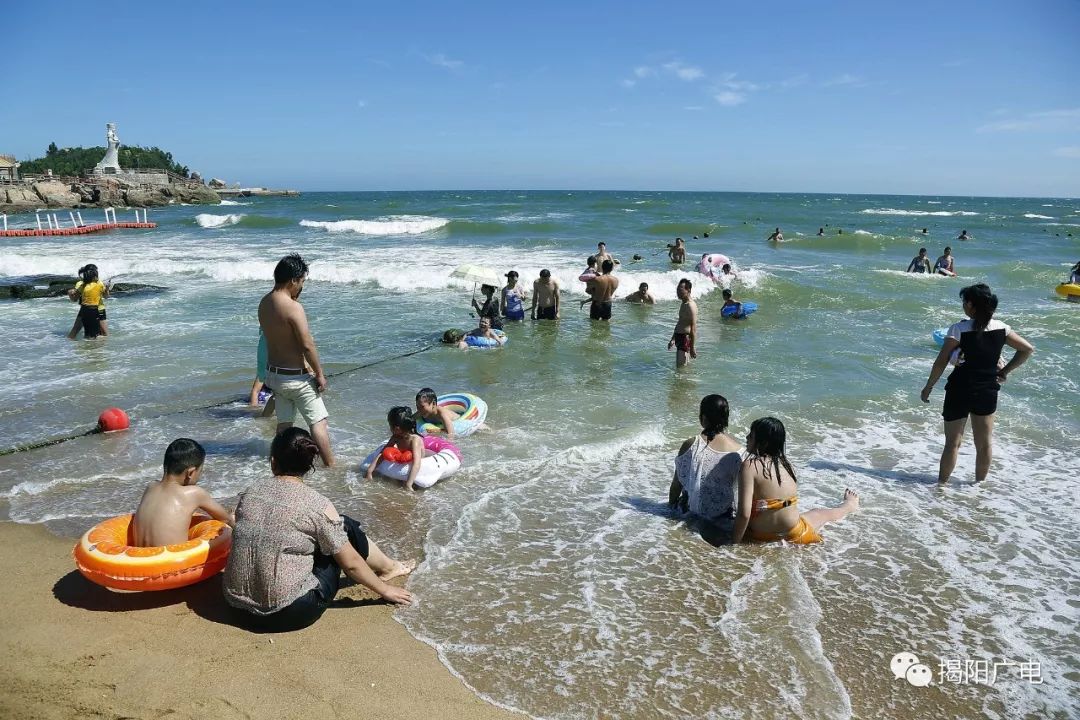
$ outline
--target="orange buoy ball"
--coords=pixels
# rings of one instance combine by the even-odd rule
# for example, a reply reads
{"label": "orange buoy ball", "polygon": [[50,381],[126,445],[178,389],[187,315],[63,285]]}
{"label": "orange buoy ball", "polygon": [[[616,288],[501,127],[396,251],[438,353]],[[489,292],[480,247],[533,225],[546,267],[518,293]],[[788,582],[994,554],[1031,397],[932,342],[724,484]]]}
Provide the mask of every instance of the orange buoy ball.
{"label": "orange buoy ball", "polygon": [[125,430],[130,427],[130,421],[128,415],[122,410],[118,408],[109,408],[102,412],[98,421],[98,427],[101,432],[111,432]]}

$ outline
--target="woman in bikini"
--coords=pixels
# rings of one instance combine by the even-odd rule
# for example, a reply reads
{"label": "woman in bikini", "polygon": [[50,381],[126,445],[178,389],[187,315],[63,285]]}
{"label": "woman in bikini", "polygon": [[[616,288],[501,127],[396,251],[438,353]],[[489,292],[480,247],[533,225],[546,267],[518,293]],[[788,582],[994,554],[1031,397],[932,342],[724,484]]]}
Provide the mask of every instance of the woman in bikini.
{"label": "woman in bikini", "polygon": [[754,421],[747,436],[746,447],[749,455],[742,463],[739,480],[738,508],[733,537],[733,543],[743,542],[747,535],[755,542],[786,541],[796,544],[808,544],[822,542],[818,530],[827,523],[839,520],[859,508],[859,496],[850,489],[846,490],[842,504],[834,508],[822,508],[810,510],[801,515],[796,505],[798,500],[795,473],[785,454],[786,431],[782,422],[776,418],[766,417]]}

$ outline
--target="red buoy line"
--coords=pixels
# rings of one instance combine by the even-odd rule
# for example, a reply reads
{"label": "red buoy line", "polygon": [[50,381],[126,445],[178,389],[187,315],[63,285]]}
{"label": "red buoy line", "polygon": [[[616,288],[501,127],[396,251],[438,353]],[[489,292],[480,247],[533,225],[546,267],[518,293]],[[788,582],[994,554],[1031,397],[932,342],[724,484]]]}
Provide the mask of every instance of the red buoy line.
{"label": "red buoy line", "polygon": [[[99,417],[97,426],[89,430],[82,431],[37,442],[0,450],[1,456],[53,446],[75,439],[92,435],[126,430],[130,428],[130,419],[122,409],[113,407],[106,409]],[[332,373],[327,374],[328,378],[338,377],[386,362],[405,358],[431,350],[437,344],[427,344],[422,347],[392,356],[382,358]],[[195,407],[161,413],[143,418],[147,420],[181,414],[198,410],[205,410],[232,404],[238,401],[234,398],[228,400]]]}
{"label": "red buoy line", "polygon": [[114,223],[100,223],[66,228],[18,229],[0,230],[0,237],[31,237],[81,235],[117,229],[131,228],[136,229],[152,229],[158,226],[153,222],[116,222]]}

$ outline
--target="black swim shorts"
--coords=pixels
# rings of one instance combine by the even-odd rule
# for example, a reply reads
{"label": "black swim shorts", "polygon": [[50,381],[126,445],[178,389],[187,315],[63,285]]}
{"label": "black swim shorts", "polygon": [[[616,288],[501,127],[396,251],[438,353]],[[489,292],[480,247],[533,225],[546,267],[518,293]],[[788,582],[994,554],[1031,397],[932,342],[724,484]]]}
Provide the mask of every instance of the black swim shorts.
{"label": "black swim shorts", "polygon": [[555,320],[557,311],[555,306],[538,308],[537,317],[542,320]]}
{"label": "black swim shorts", "polygon": [[594,301],[591,305],[590,314],[590,319],[595,320],[610,320],[611,316],[612,305],[611,302],[598,302]]}
{"label": "black swim shorts", "polygon": [[683,333],[673,333],[672,340],[674,341],[676,349],[683,352],[689,352],[690,348],[690,338],[689,334]]}
{"label": "black swim shorts", "polygon": [[957,420],[966,419],[968,415],[985,416],[995,414],[997,407],[999,386],[995,383],[981,383],[976,385],[962,384],[946,385],[942,414],[944,421],[948,422]]}
{"label": "black swim shorts", "polygon": [[101,334],[100,317],[97,305],[85,305],[80,307],[79,315],[83,325],[84,337],[88,339],[96,338]]}

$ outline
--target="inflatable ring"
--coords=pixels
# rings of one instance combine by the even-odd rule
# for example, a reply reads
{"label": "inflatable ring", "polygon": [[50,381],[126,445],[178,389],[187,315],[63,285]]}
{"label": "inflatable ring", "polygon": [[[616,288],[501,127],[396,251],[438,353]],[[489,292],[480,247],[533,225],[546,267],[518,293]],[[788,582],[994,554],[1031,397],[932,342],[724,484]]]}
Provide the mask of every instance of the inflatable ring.
{"label": "inflatable ring", "polygon": [[[455,436],[463,437],[471,434],[481,427],[485,421],[488,411],[488,406],[481,398],[469,393],[454,393],[440,396],[437,403],[439,407],[444,407],[460,415],[452,424]],[[429,422],[422,422],[418,428],[418,432],[423,435],[445,433],[445,428],[440,424]]]}
{"label": "inflatable ring", "polygon": [[[435,454],[422,458],[418,473],[414,481],[415,487],[428,488],[440,480],[453,475],[461,468],[461,452],[449,441],[443,438],[428,435],[424,440],[425,449]],[[376,473],[390,479],[405,482],[408,478],[411,468],[411,463],[389,462],[381,456],[386,444],[384,442],[361,463],[360,472],[365,473],[372,463],[378,459]]]}
{"label": "inflatable ring", "polygon": [[232,533],[227,524],[196,514],[191,519],[187,542],[167,546],[139,547],[130,544],[131,528],[133,516],[128,514],[103,521],[86,532],[75,546],[73,552],[78,570],[91,582],[114,589],[151,591],[173,589],[196,583],[220,572],[226,564],[231,546]]}
{"label": "inflatable ring", "polygon": [[943,347],[945,339],[947,336],[949,328],[938,328],[933,331],[932,336],[935,343],[939,348]]}
{"label": "inflatable ring", "polygon": [[501,342],[484,337],[470,335],[466,335],[464,339],[465,343],[470,347],[481,348],[485,349],[489,348],[500,347],[507,344],[508,340],[502,330],[494,329],[491,331],[502,340]]}
{"label": "inflatable ring", "polygon": [[1080,284],[1074,283],[1061,283],[1056,287],[1055,292],[1059,295],[1068,299],[1073,302],[1080,301]]}
{"label": "inflatable ring", "polygon": [[730,264],[734,265],[727,256],[719,253],[711,253],[703,256],[698,265],[698,272],[710,277],[714,277],[714,271],[721,268],[726,264]]}
{"label": "inflatable ring", "polygon": [[721,310],[721,316],[724,318],[739,319],[744,319],[753,313],[757,310],[757,304],[753,302],[742,302],[740,312],[736,315],[737,306],[733,305],[729,306],[724,306]]}

